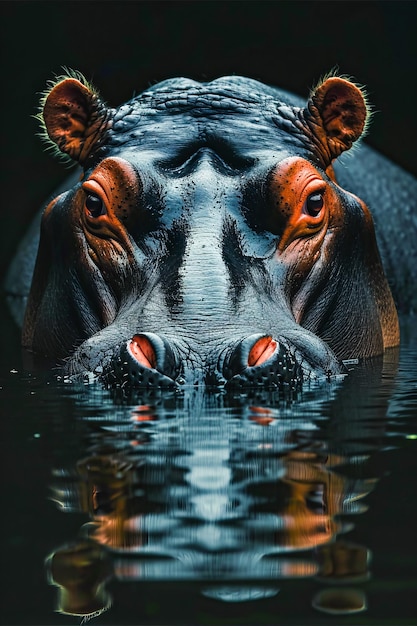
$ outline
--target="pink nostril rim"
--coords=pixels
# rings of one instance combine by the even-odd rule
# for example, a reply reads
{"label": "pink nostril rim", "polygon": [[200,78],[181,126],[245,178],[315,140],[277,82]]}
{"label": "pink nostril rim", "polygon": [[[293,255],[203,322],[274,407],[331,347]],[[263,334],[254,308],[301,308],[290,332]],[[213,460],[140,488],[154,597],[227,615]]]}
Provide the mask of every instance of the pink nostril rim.
{"label": "pink nostril rim", "polygon": [[150,341],[147,337],[139,335],[134,335],[132,339],[128,344],[128,348],[133,357],[142,365],[149,368],[156,368],[156,355],[153,347]]}
{"label": "pink nostril rim", "polygon": [[255,342],[250,351],[248,357],[248,364],[250,367],[257,366],[261,365],[271,357],[275,352],[278,346],[278,342],[270,336],[262,337],[262,338]]}

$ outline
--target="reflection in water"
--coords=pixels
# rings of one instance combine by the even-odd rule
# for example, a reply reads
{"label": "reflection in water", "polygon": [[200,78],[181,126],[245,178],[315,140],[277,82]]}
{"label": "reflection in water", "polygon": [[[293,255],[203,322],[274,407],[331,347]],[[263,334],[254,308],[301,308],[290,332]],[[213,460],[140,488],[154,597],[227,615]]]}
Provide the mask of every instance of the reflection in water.
{"label": "reflection in water", "polygon": [[201,582],[203,595],[229,602],[271,597],[279,592],[279,581],[285,578],[312,577],[327,586],[312,599],[314,609],[340,615],[366,610],[366,598],[359,585],[370,577],[370,553],[367,547],[348,542],[346,535],[353,527],[354,516],[367,510],[366,497],[379,481],[372,467],[372,456],[381,448],[386,426],[386,416],[397,365],[394,350],[386,359],[352,371],[346,379],[304,390],[300,398],[289,400],[266,394],[254,398],[188,391],[182,396],[144,398],[117,398],[88,386],[74,393],[74,400],[82,405],[84,446],[67,466],[56,460],[50,494],[63,512],[83,512],[86,520],[73,544],[56,549],[47,560],[50,580],[60,588],[59,611],[88,616],[107,609],[111,602],[105,586],[111,576],[121,582],[189,580]]}
{"label": "reflection in water", "polygon": [[347,614],[360,612],[366,609],[367,604],[365,595],[362,590],[353,588],[338,588],[336,589],[325,589],[316,594],[312,603],[314,608],[326,613],[338,615],[347,615]]}
{"label": "reflection in water", "polygon": [[62,547],[53,553],[47,561],[47,566],[50,582],[59,587],[59,594],[58,603],[59,611],[65,614],[85,616],[97,616],[110,607],[112,600],[104,585],[111,575],[111,563],[109,557],[103,549],[96,543],[84,541],[79,541]]}

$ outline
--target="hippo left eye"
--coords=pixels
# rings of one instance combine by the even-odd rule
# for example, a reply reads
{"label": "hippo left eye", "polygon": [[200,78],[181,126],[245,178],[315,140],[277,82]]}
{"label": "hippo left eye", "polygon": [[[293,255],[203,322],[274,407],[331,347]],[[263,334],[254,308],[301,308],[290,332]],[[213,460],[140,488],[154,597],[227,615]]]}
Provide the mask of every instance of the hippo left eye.
{"label": "hippo left eye", "polygon": [[101,198],[96,195],[92,193],[88,193],[85,202],[85,206],[88,212],[91,217],[96,218],[101,215],[105,214],[105,207],[103,202]]}
{"label": "hippo left eye", "polygon": [[310,195],[307,199],[305,203],[304,210],[305,213],[312,217],[317,217],[320,213],[324,205],[324,200],[323,193],[319,192],[315,192]]}

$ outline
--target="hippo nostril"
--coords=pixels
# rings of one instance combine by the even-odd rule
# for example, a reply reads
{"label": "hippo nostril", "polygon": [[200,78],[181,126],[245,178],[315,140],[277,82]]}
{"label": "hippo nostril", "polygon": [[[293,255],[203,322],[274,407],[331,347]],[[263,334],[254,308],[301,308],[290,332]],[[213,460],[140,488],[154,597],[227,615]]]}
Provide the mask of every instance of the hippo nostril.
{"label": "hippo nostril", "polygon": [[178,355],[176,348],[164,338],[154,333],[136,333],[129,341],[123,343],[118,349],[107,371],[105,377],[108,383],[113,385],[148,388],[173,387],[177,385],[176,380],[181,373]]}
{"label": "hippo nostril", "polygon": [[131,355],[143,366],[156,369],[157,359],[154,348],[149,338],[143,334],[133,336],[132,340],[127,344],[127,348]]}
{"label": "hippo nostril", "polygon": [[278,348],[278,342],[270,336],[266,336],[257,340],[252,347],[249,352],[248,359],[248,364],[250,367],[262,365],[266,361],[275,353]]}
{"label": "hippo nostril", "polygon": [[178,374],[178,364],[174,348],[166,339],[154,333],[148,332],[135,334],[130,341],[127,342],[127,351],[131,358],[137,363],[146,368],[154,369],[167,376],[173,377]]}
{"label": "hippo nostril", "polygon": [[247,337],[228,348],[219,362],[220,370],[226,381],[226,388],[230,389],[246,387],[253,385],[274,389],[291,390],[298,389],[302,382],[302,369],[286,345],[269,335],[256,334]]}
{"label": "hippo nostril", "polygon": [[259,366],[267,361],[275,353],[279,346],[278,341],[274,340],[270,335],[255,334],[247,337],[241,340],[236,344],[232,345],[227,352],[223,364],[223,371],[226,378],[227,379],[236,374],[239,374],[246,369]]}

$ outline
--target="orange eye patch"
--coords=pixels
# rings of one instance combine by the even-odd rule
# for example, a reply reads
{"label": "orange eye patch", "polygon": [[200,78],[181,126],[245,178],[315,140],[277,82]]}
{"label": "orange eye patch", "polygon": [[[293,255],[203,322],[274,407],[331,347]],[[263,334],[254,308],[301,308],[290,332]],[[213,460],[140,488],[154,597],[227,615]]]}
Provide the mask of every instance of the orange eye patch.
{"label": "orange eye patch", "polygon": [[139,187],[139,181],[131,165],[123,159],[115,157],[106,159],[97,167],[82,185],[85,196],[85,213],[87,220],[91,221],[116,219],[126,223],[136,206]]}
{"label": "orange eye patch", "polygon": [[326,228],[336,201],[335,193],[328,183],[322,177],[318,170],[310,162],[298,157],[291,157],[281,162],[273,174],[271,181],[271,189],[275,204],[272,219],[278,227],[281,236],[278,248],[280,252],[284,251],[290,244],[297,239],[313,236]]}

